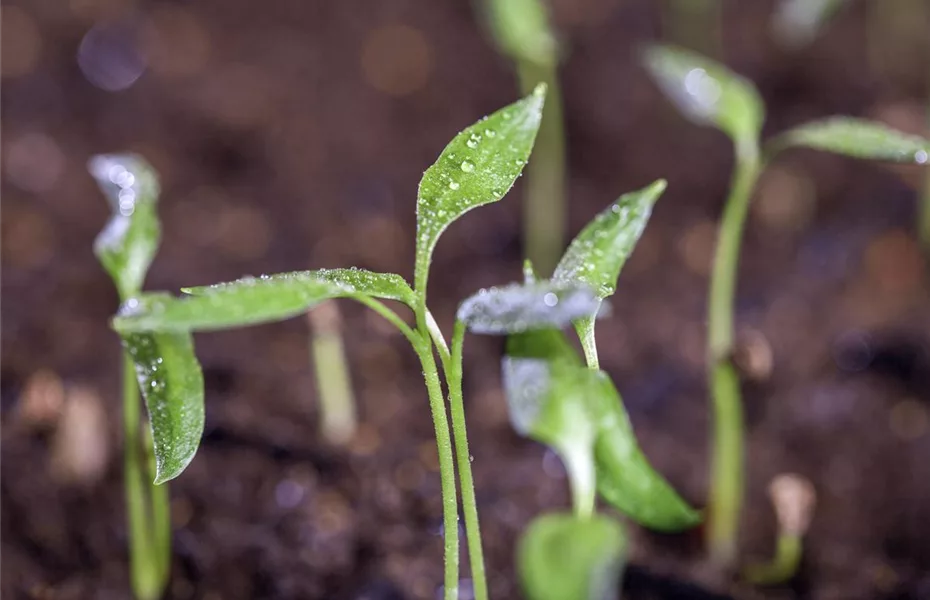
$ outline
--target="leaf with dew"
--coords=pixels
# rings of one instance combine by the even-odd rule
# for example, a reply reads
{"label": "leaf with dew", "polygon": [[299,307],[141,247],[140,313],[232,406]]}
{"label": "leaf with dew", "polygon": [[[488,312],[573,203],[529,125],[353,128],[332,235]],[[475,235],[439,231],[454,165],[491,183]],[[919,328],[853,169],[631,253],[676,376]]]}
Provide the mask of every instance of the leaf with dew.
{"label": "leaf with dew", "polygon": [[191,334],[174,332],[122,333],[123,345],[135,364],[138,383],[146,403],[151,426],[156,467],[155,484],[161,484],[180,475],[193,458],[199,446],[204,427],[204,383],[201,368],[195,355]]}
{"label": "leaf with dew", "polygon": [[231,282],[209,286],[184,289],[190,296],[178,298],[167,294],[149,294],[126,301],[114,321],[114,327],[119,331],[205,331],[281,320],[301,314],[313,306],[327,299],[371,297],[395,300],[409,304],[413,304],[413,293],[408,284],[398,275],[377,273],[360,269],[333,269],[295,272],[244,278]]}
{"label": "leaf with dew", "polygon": [[447,145],[436,162],[425,172],[419,186],[417,209],[417,229],[415,279],[418,289],[426,280],[433,250],[442,232],[453,222],[471,209],[500,200],[510,189],[529,158],[540,122],[546,87],[541,83],[531,95],[488,116],[462,131]]}
{"label": "leaf with dew", "polygon": [[546,281],[527,285],[515,283],[481,290],[461,303],[457,313],[457,320],[464,322],[472,333],[499,335],[543,328],[560,328],[579,318],[596,314],[599,306],[599,301],[590,287],[574,284],[558,284]]}
{"label": "leaf with dew", "polygon": [[670,46],[654,45],[644,49],[642,60],[645,67],[658,86],[683,114],[699,124],[715,126],[727,134],[739,145],[756,145],[764,117],[764,105],[758,91],[751,82],[720,64],[692,51]]}
{"label": "leaf with dew", "polygon": [[565,514],[548,514],[535,518],[522,535],[517,547],[517,566],[523,590],[529,600],[581,600],[614,598],[624,566],[626,550],[626,538],[622,525],[608,516],[596,515],[586,518]]}
{"label": "leaf with dew", "polygon": [[803,124],[773,138],[766,146],[770,154],[792,147],[806,147],[856,158],[901,163],[929,164],[930,160],[930,140],[917,136],[904,133],[877,122],[849,117],[833,117]]}
{"label": "leaf with dew", "polygon": [[110,204],[112,215],[109,221],[94,241],[94,252],[114,282],[121,297],[125,299],[139,292],[158,247],[160,239],[160,226],[156,208],[159,192],[159,183],[154,169],[140,156],[132,154],[117,155],[96,155],[88,162],[88,169]]}

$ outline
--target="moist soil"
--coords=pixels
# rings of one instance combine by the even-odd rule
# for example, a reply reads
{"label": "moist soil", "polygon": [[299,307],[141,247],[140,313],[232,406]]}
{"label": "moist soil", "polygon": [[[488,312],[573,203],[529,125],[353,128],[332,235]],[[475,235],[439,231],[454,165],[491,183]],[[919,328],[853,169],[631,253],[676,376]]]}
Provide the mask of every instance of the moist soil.
{"label": "moist soil", "polygon": [[[467,2],[281,2],[262,5],[242,0],[198,2],[8,2],[27,19],[16,40],[38,38],[39,54],[28,70],[4,79],[2,423],[2,593],[5,598],[129,598],[120,452],[120,347],[106,320],[117,308],[117,295],[90,250],[108,209],[83,167],[93,153],[130,149],[146,156],[162,174],[163,243],[146,288],[169,289],[279,271],[353,265],[411,276],[417,179],[456,131],[518,96],[510,64],[493,50]],[[914,232],[920,173],[803,151],[780,158],[760,185],[741,256],[737,317],[746,355],[747,491],[740,543],[741,562],[765,560],[774,549],[775,517],[765,489],[776,474],[795,471],[812,480],[818,500],[798,577],[784,586],[757,588],[716,578],[704,559],[700,531],[657,535],[631,525],[631,565],[620,585],[629,598],[930,598],[930,406],[930,276]],[[175,538],[169,598],[427,599],[435,597],[442,573],[441,506],[432,423],[418,363],[402,337],[356,305],[343,304],[344,331],[362,425],[348,446],[327,445],[321,436],[305,319],[195,337],[205,374],[207,422],[201,448],[186,472],[170,484]],[[566,51],[562,72],[569,157],[569,229],[573,233],[619,194],[665,176],[670,186],[624,272],[610,318],[598,325],[603,366],[617,382],[646,455],[689,501],[703,507],[706,498],[709,415],[702,358],[707,272],[733,158],[725,137],[677,117],[635,64],[637,44],[662,36],[658,3],[588,0],[554,4]],[[724,2],[722,46],[727,63],[757,82],[769,106],[766,133],[830,113],[876,116],[920,129],[927,68],[884,70],[867,42],[868,2],[853,3],[808,47],[788,53],[769,36],[770,2]],[[501,339],[471,336],[465,346],[465,402],[492,597],[518,598],[512,555],[517,535],[535,515],[569,507],[565,474],[555,456],[511,432],[500,386]],[[520,184],[503,202],[469,214],[443,235],[433,267],[429,301],[442,327],[449,328],[458,301],[479,288],[520,278]],[[150,45],[149,70],[128,90],[110,93],[88,82],[74,57],[85,33],[99,23],[115,24],[122,34]],[[43,368],[91,398],[90,437],[70,446],[60,440],[70,411],[38,418],[27,408],[29,381]],[[79,469],[83,451],[103,456],[98,469]],[[389,45],[371,39],[397,24]],[[71,458],[78,476],[55,466]]]}

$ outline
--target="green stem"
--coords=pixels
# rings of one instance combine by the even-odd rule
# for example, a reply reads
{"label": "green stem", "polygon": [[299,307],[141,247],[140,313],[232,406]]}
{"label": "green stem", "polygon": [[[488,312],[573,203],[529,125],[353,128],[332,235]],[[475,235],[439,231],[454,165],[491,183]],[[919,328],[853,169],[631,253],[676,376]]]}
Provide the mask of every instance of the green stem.
{"label": "green stem", "polygon": [[743,443],[742,436],[743,420],[738,375],[731,362],[734,340],[734,310],[735,286],[742,233],[753,189],[762,167],[760,160],[757,141],[753,139],[736,144],[736,166],[730,194],[723,211],[714,262],[708,302],[708,364],[710,388],[714,409],[714,439],[711,462],[711,488],[708,544],[712,559],[721,567],[729,568],[735,560],[743,490]]}
{"label": "green stem", "polygon": [[751,583],[758,585],[773,585],[785,582],[793,578],[797,571],[801,561],[803,544],[801,537],[794,534],[780,533],[777,540],[775,557],[770,563],[751,565],[744,570],[744,578]]}
{"label": "green stem", "polygon": [[[167,484],[150,485],[150,492],[151,514],[153,530],[153,545],[154,559],[159,570],[159,576],[164,586],[167,582],[170,574],[171,554],[171,521],[169,488]],[[154,481],[156,473],[156,464],[152,436],[150,428],[145,428],[145,435],[148,469],[148,481]]]}
{"label": "green stem", "polygon": [[354,396],[341,333],[340,315],[337,305],[331,300],[319,305],[307,313],[311,331],[311,352],[317,383],[321,412],[321,427],[323,436],[332,443],[343,444],[349,441],[355,433],[357,423]]}
{"label": "green stem", "polygon": [[[926,169],[927,174],[925,176],[923,193],[918,210],[918,224],[919,238],[926,253],[930,256],[930,169]],[[930,103],[928,103],[926,116],[928,127],[930,127]],[[930,80],[928,80],[928,94],[930,94]]]}
{"label": "green stem", "polygon": [[[454,461],[450,431],[443,395],[426,320],[426,312],[422,305],[418,305],[417,315],[418,329],[420,340],[414,346],[422,364],[434,425],[439,461],[443,512],[445,573],[444,578],[444,600],[454,600],[458,599],[459,555],[458,512],[455,481]],[[420,297],[426,297],[421,290]]]}
{"label": "green stem", "polygon": [[547,275],[552,273],[564,249],[566,232],[565,169],[565,141],[561,92],[558,79],[557,62],[554,56],[549,64],[544,64],[521,58],[518,62],[518,75],[523,92],[529,94],[539,82],[545,82],[548,86],[546,106],[537,135],[532,158],[526,168],[527,179],[524,206],[525,256],[531,260],[540,274]]}
{"label": "green stem", "polygon": [[147,467],[140,435],[141,412],[140,407],[140,394],[135,373],[135,366],[130,356],[124,352],[123,359],[123,413],[124,435],[124,474],[125,496],[129,534],[130,578],[134,596],[140,600],[153,600],[160,597],[167,578],[167,568],[156,546],[170,544],[170,531],[155,533],[154,528],[159,524],[155,522],[154,513],[149,513],[149,504],[154,486],[146,480]]}
{"label": "green stem", "polygon": [[462,388],[462,357],[465,328],[465,324],[457,320],[454,328],[450,360],[444,365],[449,391],[449,400],[462,501],[474,595],[475,600],[487,600],[488,594],[478,512],[471,466],[471,458],[468,445]]}

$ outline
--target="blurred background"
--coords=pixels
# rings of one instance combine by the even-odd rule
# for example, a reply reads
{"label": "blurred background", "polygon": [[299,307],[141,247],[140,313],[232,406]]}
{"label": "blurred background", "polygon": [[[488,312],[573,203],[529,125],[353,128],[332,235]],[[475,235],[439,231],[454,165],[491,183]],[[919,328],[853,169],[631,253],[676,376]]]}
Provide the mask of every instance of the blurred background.
{"label": "blurred background", "polygon": [[[245,0],[6,0],[2,9],[2,471],[2,595],[9,598],[129,598],[120,455],[120,344],[107,325],[119,300],[91,250],[110,210],[85,168],[91,154],[136,151],[161,174],[163,241],[145,288],[170,290],[263,273],[351,265],[412,276],[414,212],[418,179],[456,132],[521,95],[512,62],[496,51],[479,2]],[[744,597],[799,598],[930,598],[930,270],[916,233],[918,203],[927,172],[795,150],[774,162],[759,185],[746,230],[737,307],[746,386],[749,486],[742,535],[743,557],[764,559],[772,550],[776,522],[765,489],[776,474],[795,471],[811,479],[819,496],[801,572],[792,584]],[[662,39],[707,51],[757,83],[768,105],[767,134],[813,118],[840,113],[873,118],[926,136],[930,83],[930,4],[924,0],[851,0],[805,44],[786,45],[773,25],[776,2],[713,2],[701,18],[688,0],[552,0],[549,13],[560,38],[567,153],[568,230],[571,235],[617,196],[664,176],[670,184],[622,277],[611,318],[598,325],[603,367],[616,379],[645,452],[689,501],[702,506],[706,493],[708,409],[704,384],[705,294],[716,227],[733,164],[725,136],[682,120],[637,66],[637,45]],[[361,424],[347,446],[332,446],[318,437],[319,413],[305,319],[196,337],[206,381],[207,424],[202,447],[187,471],[171,485],[174,556],[169,598],[434,598],[442,569],[438,466],[421,370],[404,339],[376,317],[346,303],[343,328]],[[567,483],[559,459],[511,432],[500,384],[498,339],[470,337],[465,348],[465,397],[492,597],[517,598],[512,549],[517,533],[539,511],[568,505]],[[445,233],[436,253],[430,298],[439,323],[450,327],[458,301],[479,288],[520,278],[522,188],[520,182],[504,201],[469,214]],[[632,527],[632,566],[623,585],[632,597],[696,597],[704,583],[700,532],[661,536]]]}

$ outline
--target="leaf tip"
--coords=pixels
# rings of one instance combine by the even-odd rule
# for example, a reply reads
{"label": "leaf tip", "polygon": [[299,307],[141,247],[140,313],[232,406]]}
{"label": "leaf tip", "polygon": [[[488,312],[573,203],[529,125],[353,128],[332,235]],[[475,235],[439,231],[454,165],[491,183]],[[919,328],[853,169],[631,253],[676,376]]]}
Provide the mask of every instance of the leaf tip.
{"label": "leaf tip", "polygon": [[651,203],[653,203],[664,193],[668,186],[667,180],[660,178],[648,186],[646,190],[647,192],[647,196],[651,199]]}
{"label": "leaf tip", "polygon": [[535,87],[533,91],[533,96],[537,98],[543,98],[546,96],[548,87],[545,82],[539,82]]}

